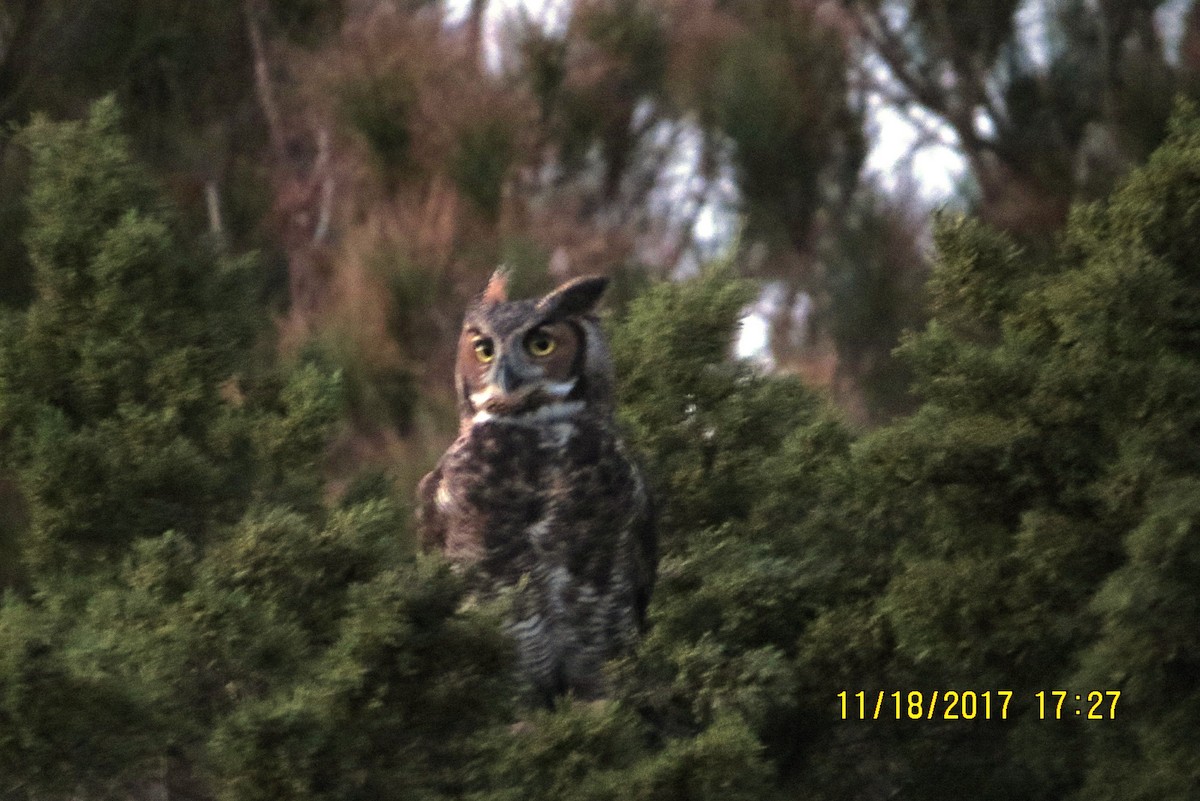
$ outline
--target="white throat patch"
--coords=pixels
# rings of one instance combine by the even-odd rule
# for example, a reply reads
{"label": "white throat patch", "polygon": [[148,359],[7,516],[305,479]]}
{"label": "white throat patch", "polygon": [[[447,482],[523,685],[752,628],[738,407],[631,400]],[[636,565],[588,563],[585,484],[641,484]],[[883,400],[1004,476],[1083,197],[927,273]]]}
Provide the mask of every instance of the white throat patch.
{"label": "white throat patch", "polygon": [[[556,398],[565,398],[573,391],[577,383],[577,379],[573,378],[567,381],[543,384],[541,388],[544,393]],[[474,406],[479,407],[486,405],[488,401],[501,394],[498,388],[490,384],[482,390],[470,395],[470,400]]]}
{"label": "white throat patch", "polygon": [[577,383],[577,379],[573,378],[568,381],[561,382],[545,385],[544,389],[547,393],[560,398],[565,398],[573,391]]}
{"label": "white throat patch", "polygon": [[490,422],[505,424],[533,426],[548,422],[556,422],[568,419],[583,410],[585,405],[581,399],[573,401],[559,401],[541,406],[532,411],[515,415],[495,415],[486,411],[479,411],[472,417],[472,426]]}
{"label": "white throat patch", "polygon": [[470,394],[470,400],[475,407],[480,407],[484,405],[496,394],[496,389],[490,385],[482,391]]}
{"label": "white throat patch", "polygon": [[[585,403],[581,400],[568,401],[564,400],[576,387],[577,379],[573,378],[567,381],[544,384],[540,388],[546,395],[559,399],[541,406],[529,412],[515,415],[498,415],[482,409],[476,412],[472,418],[472,425],[494,421],[500,423],[506,423],[522,425],[533,425],[551,421],[560,421],[573,416],[583,409]],[[470,395],[471,402],[477,408],[485,406],[488,402],[500,394],[499,388],[489,384],[485,389]]]}

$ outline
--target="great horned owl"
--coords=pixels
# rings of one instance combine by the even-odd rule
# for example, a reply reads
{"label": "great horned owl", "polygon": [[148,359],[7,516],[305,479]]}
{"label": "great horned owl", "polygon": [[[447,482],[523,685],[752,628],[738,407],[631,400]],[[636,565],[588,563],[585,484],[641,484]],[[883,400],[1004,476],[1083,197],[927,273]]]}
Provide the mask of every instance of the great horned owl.
{"label": "great horned owl", "polygon": [[578,278],[537,299],[509,302],[505,274],[499,270],[466,312],[458,349],[456,379],[460,419],[459,436],[419,485],[421,530],[425,547],[441,549],[451,560],[471,566],[485,594],[511,587],[514,605],[509,627],[516,641],[520,670],[544,703],[568,691],[583,699],[603,695],[602,662],[630,647],[643,626],[656,568],[655,524],[646,485],[619,436],[614,423],[613,370],[604,336],[592,311],[608,282],[604,277]]}

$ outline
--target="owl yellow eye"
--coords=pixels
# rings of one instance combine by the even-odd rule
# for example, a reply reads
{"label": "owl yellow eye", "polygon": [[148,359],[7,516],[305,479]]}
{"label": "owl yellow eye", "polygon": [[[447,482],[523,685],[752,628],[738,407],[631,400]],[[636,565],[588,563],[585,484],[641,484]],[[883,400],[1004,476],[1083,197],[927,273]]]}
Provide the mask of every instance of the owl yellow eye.
{"label": "owl yellow eye", "polygon": [[495,351],[493,341],[485,337],[476,337],[473,341],[473,348],[477,359],[482,363],[487,363],[491,361],[495,358]]}
{"label": "owl yellow eye", "polygon": [[526,347],[530,354],[536,357],[543,357],[547,356],[555,350],[557,344],[554,338],[548,334],[542,331],[534,331],[526,341]]}

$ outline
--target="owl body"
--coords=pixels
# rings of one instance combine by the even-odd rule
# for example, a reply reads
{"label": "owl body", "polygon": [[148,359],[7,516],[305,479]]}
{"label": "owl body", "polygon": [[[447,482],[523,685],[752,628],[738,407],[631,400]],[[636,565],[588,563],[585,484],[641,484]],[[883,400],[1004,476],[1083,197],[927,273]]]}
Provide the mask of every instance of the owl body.
{"label": "owl body", "polygon": [[460,347],[456,379],[461,417],[459,436],[420,485],[422,537],[427,547],[438,548],[454,561],[470,567],[483,594],[512,590],[512,616],[509,622],[523,675],[544,701],[569,691],[585,699],[603,694],[602,662],[630,648],[641,629],[654,578],[656,560],[654,518],[645,483],[618,434],[613,419],[612,372],[602,334],[590,312],[604,286],[603,279],[579,279],[536,301],[508,302],[496,276],[485,293],[468,311]]}

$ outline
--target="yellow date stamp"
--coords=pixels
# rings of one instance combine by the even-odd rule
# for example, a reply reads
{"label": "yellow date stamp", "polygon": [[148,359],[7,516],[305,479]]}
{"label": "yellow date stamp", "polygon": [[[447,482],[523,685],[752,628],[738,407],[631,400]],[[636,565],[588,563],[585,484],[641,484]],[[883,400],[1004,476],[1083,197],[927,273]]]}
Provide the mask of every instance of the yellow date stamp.
{"label": "yellow date stamp", "polygon": [[[928,721],[987,720],[1009,720],[1024,704],[1013,705],[1014,690],[882,690],[872,693],[865,691],[852,692],[844,690],[836,694],[841,720],[924,720]],[[1113,720],[1116,716],[1117,703],[1121,694],[1119,690],[1076,692],[1064,690],[1041,690],[1023,700],[1035,702],[1039,720],[1085,719],[1090,720]]]}

